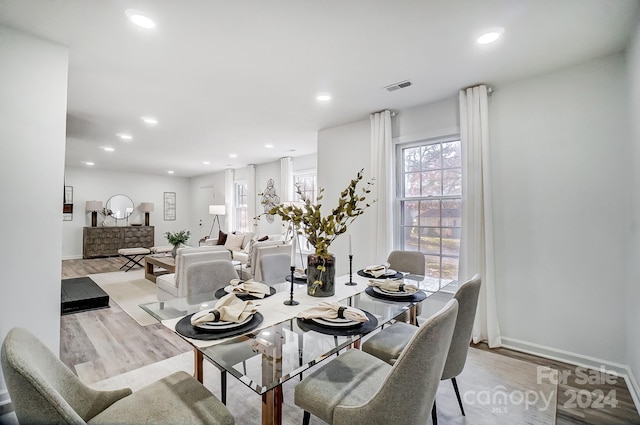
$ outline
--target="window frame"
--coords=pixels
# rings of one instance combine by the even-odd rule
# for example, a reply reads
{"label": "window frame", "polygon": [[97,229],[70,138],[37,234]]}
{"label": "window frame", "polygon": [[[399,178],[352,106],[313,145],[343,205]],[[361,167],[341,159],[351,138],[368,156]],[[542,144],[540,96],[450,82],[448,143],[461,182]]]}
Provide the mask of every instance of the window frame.
{"label": "window frame", "polygon": [[[233,212],[233,218],[234,230],[245,232],[249,231],[248,206],[248,185],[246,181],[242,181],[234,181]],[[246,202],[244,204],[240,204],[238,199],[239,197],[239,190],[242,186],[244,194],[240,197],[244,197]],[[246,218],[245,226],[241,226],[241,221],[242,223],[240,212],[244,209],[244,214]]]}
{"label": "window frame", "polygon": [[[402,205],[404,201],[445,200],[459,200],[462,209],[462,187],[459,195],[444,195],[432,196],[434,195],[412,197],[402,196],[405,182],[404,175],[404,159],[403,150],[418,147],[429,145],[453,142],[461,142],[459,134],[450,134],[444,136],[419,138],[411,141],[396,143],[394,151],[395,156],[394,160],[395,168],[394,174],[395,178],[393,214],[394,236],[393,244],[396,249],[404,250],[404,228],[402,215],[403,211]],[[438,228],[441,229],[440,235],[440,250],[438,255],[418,250],[426,256],[436,256],[440,257],[440,271],[442,277],[442,258],[457,258],[459,270],[459,250],[457,257],[451,255],[443,254],[442,229],[442,220]],[[460,166],[461,184],[462,182],[463,156],[461,143],[460,150],[461,163]],[[443,285],[444,278],[440,277],[437,281],[439,290]],[[431,226],[418,226],[419,229],[424,228],[428,228]],[[459,228],[461,235],[462,224],[461,222]],[[456,281],[457,277],[451,281]],[[447,226],[443,228],[451,228]]]}

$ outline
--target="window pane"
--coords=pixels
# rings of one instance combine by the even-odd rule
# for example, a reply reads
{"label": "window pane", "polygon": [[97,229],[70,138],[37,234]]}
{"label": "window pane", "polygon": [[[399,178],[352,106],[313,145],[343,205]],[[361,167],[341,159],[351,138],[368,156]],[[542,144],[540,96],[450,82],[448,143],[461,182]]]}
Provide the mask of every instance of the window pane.
{"label": "window pane", "polygon": [[443,195],[461,195],[461,184],[462,178],[460,169],[454,169],[452,170],[447,170],[443,171],[443,186],[442,191]]}
{"label": "window pane", "polygon": [[429,254],[433,254],[440,255],[440,246],[441,242],[440,233],[440,228],[421,228],[421,251]]}
{"label": "window pane", "polygon": [[414,148],[408,148],[403,150],[404,164],[404,169],[403,167],[404,172],[419,171],[421,168],[421,164],[420,147],[416,147]]}
{"label": "window pane", "polygon": [[461,145],[460,141],[442,143],[442,151],[443,163],[442,168],[461,168]]}
{"label": "window pane", "polygon": [[422,183],[422,196],[438,196],[442,195],[442,171],[438,170],[439,171],[430,171],[421,173]]}
{"label": "window pane", "polygon": [[428,277],[436,278],[440,278],[440,257],[432,255],[425,255],[426,262],[427,274]]}
{"label": "window pane", "polygon": [[442,279],[444,280],[443,285],[448,284],[450,281],[458,279],[458,273],[459,261],[458,257],[442,257]]}
{"label": "window pane", "polygon": [[403,211],[401,219],[401,225],[418,225],[417,221],[419,212],[419,201],[404,201],[400,204],[402,204],[402,209]]}
{"label": "window pane", "polygon": [[426,170],[429,169],[437,169],[441,168],[441,148],[440,144],[431,144],[423,147],[422,154],[422,169]]}
{"label": "window pane", "polygon": [[418,226],[440,227],[440,205],[441,201],[437,200],[428,200],[426,201],[420,201],[420,213]]}
{"label": "window pane", "polygon": [[404,250],[414,251],[419,250],[419,229],[416,227],[403,227],[404,238],[403,239],[404,242],[402,248]]}
{"label": "window pane", "polygon": [[442,228],[442,255],[451,255],[455,256],[459,255],[460,243],[460,236],[461,232],[460,228]]}
{"label": "window pane", "polygon": [[461,223],[461,199],[456,199],[454,200],[442,200],[442,227],[460,227]]}
{"label": "window pane", "polygon": [[405,174],[404,191],[403,197],[416,197],[420,196],[421,177],[421,173],[417,172],[415,173],[409,173]]}

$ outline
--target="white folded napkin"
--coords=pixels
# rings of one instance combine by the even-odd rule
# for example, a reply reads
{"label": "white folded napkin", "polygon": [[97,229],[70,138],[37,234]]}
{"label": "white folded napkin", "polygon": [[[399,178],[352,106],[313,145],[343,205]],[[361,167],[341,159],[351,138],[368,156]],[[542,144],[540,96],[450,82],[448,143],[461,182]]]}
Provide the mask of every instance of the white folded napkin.
{"label": "white folded napkin", "polygon": [[249,280],[234,286],[233,285],[232,292],[240,295],[251,295],[258,298],[264,298],[265,296],[270,294],[270,288],[268,285],[258,282],[251,280]]}
{"label": "white folded napkin", "polygon": [[393,280],[385,279],[387,280],[376,280],[370,279],[368,285],[374,287],[374,286],[392,292],[403,292],[409,294],[415,294],[418,290],[418,286],[411,284],[405,284],[401,281]]}
{"label": "white folded napkin", "polygon": [[339,318],[339,313],[343,315],[341,318],[361,322],[365,322],[369,320],[364,312],[356,308],[344,306],[336,302],[323,301],[316,306],[300,312],[297,317],[306,319],[315,318],[319,318],[334,319]]}
{"label": "white folded napkin", "polygon": [[219,299],[213,309],[204,310],[194,314],[191,319],[191,324],[195,326],[201,324],[208,322],[216,322],[221,321],[241,323],[257,311],[256,306],[250,301],[242,301],[233,294],[229,294]]}
{"label": "white folded napkin", "polygon": [[368,267],[364,269],[364,272],[375,277],[379,277],[384,275],[386,270],[385,266],[383,265],[377,265],[375,266],[368,266]]}

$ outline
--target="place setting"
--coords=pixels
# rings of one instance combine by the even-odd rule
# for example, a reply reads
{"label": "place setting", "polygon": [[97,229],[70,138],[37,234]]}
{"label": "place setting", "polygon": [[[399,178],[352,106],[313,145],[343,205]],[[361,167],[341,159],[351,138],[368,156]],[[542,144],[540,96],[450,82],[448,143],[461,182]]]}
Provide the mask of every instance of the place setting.
{"label": "place setting", "polygon": [[254,281],[252,279],[246,280],[236,279],[232,279],[229,285],[219,289],[215,293],[215,297],[221,299],[229,294],[234,294],[242,300],[252,300],[261,299],[276,294],[276,289],[263,283]]}
{"label": "place setting", "polygon": [[388,279],[382,280],[370,279],[367,287],[364,292],[375,298],[396,301],[411,301],[415,302],[424,300],[426,298],[426,294],[415,285],[411,284],[405,284],[403,280],[392,280]]}
{"label": "place setting", "polygon": [[311,330],[322,333],[331,335],[344,336],[365,334],[375,329],[378,322],[375,316],[368,312],[357,308],[344,306],[336,302],[328,301],[324,301],[315,306],[300,312],[297,316],[297,322],[300,328],[305,331]]}
{"label": "place setting", "polygon": [[213,308],[206,309],[183,317],[175,326],[175,331],[186,337],[201,340],[214,340],[226,338],[242,334],[254,329],[262,323],[263,317],[261,313],[257,312],[256,305],[251,301],[244,301],[239,298],[233,293],[230,293],[220,299]]}
{"label": "place setting", "polygon": [[357,274],[363,277],[381,279],[395,279],[404,277],[403,273],[402,273],[390,268],[389,262],[381,264],[375,265],[370,265],[363,269],[358,270]]}

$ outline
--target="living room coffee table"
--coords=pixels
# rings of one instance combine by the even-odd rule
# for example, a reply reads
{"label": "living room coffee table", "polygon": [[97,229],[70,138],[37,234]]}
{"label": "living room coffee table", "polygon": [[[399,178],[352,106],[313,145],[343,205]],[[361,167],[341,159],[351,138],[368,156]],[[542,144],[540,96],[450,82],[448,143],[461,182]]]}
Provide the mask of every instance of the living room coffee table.
{"label": "living room coffee table", "polygon": [[175,259],[170,255],[167,256],[163,254],[145,255],[145,278],[155,283],[157,276],[170,273],[175,273]]}

